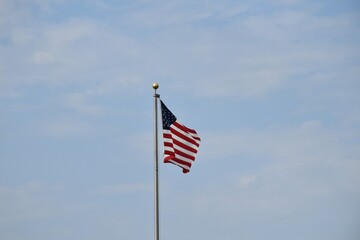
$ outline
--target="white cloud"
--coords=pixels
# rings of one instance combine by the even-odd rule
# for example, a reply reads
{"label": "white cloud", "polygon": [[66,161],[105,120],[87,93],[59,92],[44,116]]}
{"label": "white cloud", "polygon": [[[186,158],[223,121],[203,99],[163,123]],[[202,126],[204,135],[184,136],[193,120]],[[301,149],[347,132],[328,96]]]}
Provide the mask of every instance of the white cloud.
{"label": "white cloud", "polygon": [[[212,192],[205,193],[204,201],[211,205],[210,210],[225,198],[232,202],[233,207],[225,207],[224,211],[231,209],[231,213],[237,210],[242,211],[248,209],[260,209],[276,211],[287,211],[314,199],[325,199],[329,197],[339,196],[339,194],[359,195],[360,191],[356,187],[356,182],[360,181],[359,145],[355,144],[346,144],[346,142],[354,137],[325,127],[318,121],[307,121],[299,126],[292,128],[281,127],[267,131],[256,132],[250,131],[203,136],[208,140],[203,142],[201,160],[222,159],[220,163],[212,163],[226,165],[227,159],[233,170],[239,167],[239,172],[248,165],[256,164],[251,162],[257,162],[258,167],[248,173],[235,176],[238,180],[223,191],[221,199],[211,198],[205,196],[216,194]],[[245,156],[237,163],[231,161],[234,156]],[[220,170],[227,171],[222,166]]]}
{"label": "white cloud", "polygon": [[287,26],[295,26],[300,24],[308,17],[309,17],[305,12],[299,11],[285,11],[281,13],[276,21],[280,24]]}
{"label": "white cloud", "polygon": [[109,185],[100,187],[96,192],[97,194],[104,195],[108,195],[127,194],[132,194],[130,193],[136,194],[144,192],[150,192],[153,188],[152,184],[146,183],[131,183],[125,184],[127,183],[120,183],[122,184],[114,185]]}
{"label": "white cloud", "polygon": [[132,70],[139,67],[133,64],[137,57],[137,43],[132,39],[103,24],[87,19],[70,19],[60,23],[38,24],[35,23],[30,26],[16,26],[10,34],[11,43],[2,47],[1,67],[4,71],[1,81],[1,85],[13,86],[15,89],[24,84],[31,85],[37,84],[42,85],[53,85],[58,86],[88,83],[90,82],[102,86],[108,86],[107,89],[119,89],[119,84],[122,87],[132,86],[132,83],[139,80],[138,73]]}
{"label": "white cloud", "polygon": [[65,119],[61,119],[51,122],[47,122],[38,127],[38,131],[46,135],[59,138],[74,137],[79,137],[87,135],[91,133],[92,131],[92,126],[88,122],[69,119],[63,118]]}
{"label": "white cloud", "polygon": [[50,63],[54,61],[54,58],[52,54],[47,52],[41,51],[36,51],[33,55],[33,61],[36,63],[41,64],[45,64]]}
{"label": "white cloud", "polygon": [[66,96],[62,101],[66,105],[71,108],[76,110],[78,112],[85,114],[98,115],[104,113],[104,108],[101,106],[96,104],[92,104],[88,103],[88,99],[92,96],[91,95],[82,93],[71,93]]}
{"label": "white cloud", "polygon": [[[153,156],[153,145],[148,143],[152,142],[153,138],[153,132],[149,131],[144,131],[146,132],[141,132],[135,133],[122,139],[120,144],[124,144],[128,148],[132,150],[130,151],[136,152],[136,154],[141,161],[152,161],[152,158],[148,156]],[[159,149],[163,149],[160,143],[160,135],[159,137]],[[161,156],[161,153],[158,154]]]}
{"label": "white cloud", "polygon": [[242,188],[248,187],[249,186],[256,181],[257,177],[258,176],[252,175],[244,175],[240,177],[239,182],[239,186]]}
{"label": "white cloud", "polygon": [[50,203],[48,193],[52,192],[52,193],[65,191],[65,186],[61,184],[47,185],[37,181],[31,181],[19,186],[12,187],[6,186],[0,186],[0,199],[2,203],[0,207],[0,222],[4,225],[14,222],[17,222],[30,219],[34,220],[37,219],[43,219],[48,217],[60,209],[53,208]]}
{"label": "white cloud", "polygon": [[[356,108],[359,73],[358,59],[359,49],[357,45],[360,35],[355,18],[347,13],[337,14],[335,8],[329,17],[311,3],[296,7],[301,1],[288,0],[272,1],[260,7],[258,1],[246,3],[210,1],[192,2],[185,1],[113,3],[96,0],[86,4],[101,6],[89,13],[77,4],[75,9],[70,1],[58,9],[73,9],[64,16],[56,7],[57,1],[34,0],[30,1],[0,1],[0,95],[7,97],[5,105],[11,102],[10,96],[16,96],[16,106],[28,106],[46,99],[46,104],[56,102],[55,106],[42,105],[40,111],[26,110],[36,122],[36,129],[45,135],[58,138],[90,137],[95,123],[102,124],[105,132],[114,131],[113,125],[118,127],[120,150],[126,160],[135,151],[136,158],[145,159],[152,155],[152,132],[135,133],[153,125],[142,116],[148,114],[147,110],[134,108],[128,101],[128,95],[142,93],[144,86],[150,87],[152,81],[158,81],[168,95],[197,96],[201,107],[210,99],[218,98],[227,110],[240,118],[242,113],[237,112],[237,103],[246,98],[263,99],[264,108],[268,107],[266,101],[279,97],[285,101],[291,94],[296,104],[289,104],[292,126],[286,125],[286,118],[275,126],[249,130],[208,119],[204,124],[199,159],[199,174],[188,175],[174,190],[166,188],[164,194],[175,209],[174,215],[193,213],[189,222],[206,219],[202,229],[221,229],[221,222],[234,224],[223,231],[236,236],[243,222],[253,221],[250,226],[271,226],[272,220],[278,217],[287,222],[295,219],[316,227],[327,226],[320,221],[334,216],[336,223],[358,222],[354,214],[346,219],[336,204],[356,209],[359,196],[358,182],[360,174],[358,136],[359,113]],[[69,206],[63,198],[57,202],[48,197],[43,185],[31,184],[14,189],[3,186],[0,190],[5,222],[12,218],[28,218],[27,225],[38,217],[45,219],[60,205],[59,211],[76,209],[82,205],[84,199],[72,199],[81,203]],[[123,226],[131,226],[122,211],[133,202],[133,194],[149,193],[151,186],[146,183],[110,184],[95,188],[95,199],[84,201],[97,201],[99,208],[89,208],[77,215],[76,220],[96,219],[85,226],[100,226],[94,215],[104,217],[102,227],[115,222]],[[4,106],[4,116],[10,116],[2,121],[15,129],[24,115],[22,108],[15,113]],[[120,207],[118,213],[99,200],[108,195],[122,200],[124,196],[132,198],[111,206]],[[116,106],[116,116],[133,116],[127,119],[107,119],[108,126],[99,118]],[[145,123],[140,130],[131,120],[135,115]],[[109,95],[124,105],[110,105]],[[213,124],[217,124],[218,132],[206,131]],[[116,236],[126,236],[114,225]],[[179,199],[184,200],[184,206],[176,206]],[[23,135],[12,135],[21,142]],[[43,231],[34,234],[46,238]],[[63,116],[64,107],[71,115]],[[110,233],[109,228],[103,227],[102,232]],[[50,120],[40,118],[54,114]],[[249,108],[258,108],[249,101]],[[35,151],[32,157],[36,163],[37,155]],[[115,215],[105,216],[107,210]],[[216,175],[208,172],[216,168]],[[88,117],[97,117],[94,123]],[[263,125],[268,120],[260,120]]]}
{"label": "white cloud", "polygon": [[[138,8],[129,8],[130,12],[117,16],[117,21],[127,23],[127,28],[115,27],[105,21],[98,21],[88,18],[71,18],[60,22],[41,24],[34,21],[31,26],[16,25],[10,35],[14,45],[2,48],[8,60],[3,62],[4,74],[3,85],[28,83],[39,84],[62,84],[71,85],[75,83],[87,84],[89,81],[116,91],[123,88],[138,86],[152,79],[159,79],[171,86],[174,90],[207,97],[219,96],[246,97],[257,97],[288,87],[297,76],[308,76],[315,73],[328,71],[329,67],[343,65],[344,71],[337,69],[339,75],[355,64],[348,61],[355,56],[353,45],[344,46],[335,39],[352,26],[348,16],[344,15],[333,18],[315,15],[315,10],[280,10],[270,15],[248,16],[241,13],[253,11],[250,5],[211,2],[207,8],[202,4],[189,4],[194,7],[190,9],[188,3],[174,2],[163,4],[151,4]],[[221,28],[211,25],[207,28],[196,28],[191,23],[209,18],[218,19],[228,17]],[[326,35],[326,43],[320,42],[311,36]]]}
{"label": "white cloud", "polygon": [[[291,127],[281,126],[264,130],[258,132],[251,130],[238,130],[225,133],[213,133],[204,136],[204,144],[206,148],[205,159],[215,159],[221,156],[229,156],[244,153],[265,153],[272,159],[290,164],[295,160],[303,163],[307,162],[309,163],[319,161],[336,161],[338,157],[345,157],[340,155],[350,151],[346,148],[356,147],[349,145],[342,144],[347,134],[332,130],[331,127],[327,128],[319,120],[311,120],[304,122],[297,126]],[[347,135],[351,138],[353,136]]]}

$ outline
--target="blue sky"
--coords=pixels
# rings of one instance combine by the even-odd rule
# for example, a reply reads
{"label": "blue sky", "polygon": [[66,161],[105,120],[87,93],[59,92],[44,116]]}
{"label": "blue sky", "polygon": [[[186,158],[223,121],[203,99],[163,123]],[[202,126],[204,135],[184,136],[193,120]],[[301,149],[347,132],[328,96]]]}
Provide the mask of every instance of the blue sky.
{"label": "blue sky", "polygon": [[200,1],[112,1],[98,0],[80,1],[58,0],[0,0],[0,239],[9,240],[37,239],[46,240],[153,239],[153,82],[159,82],[161,98],[182,123],[197,130],[202,139],[199,153],[190,173],[185,175],[176,166],[160,164],[161,238],[176,240],[192,239],[303,240],[357,240],[360,236],[360,85],[360,4],[356,1],[309,1],[305,0],[227,1],[204,0]]}

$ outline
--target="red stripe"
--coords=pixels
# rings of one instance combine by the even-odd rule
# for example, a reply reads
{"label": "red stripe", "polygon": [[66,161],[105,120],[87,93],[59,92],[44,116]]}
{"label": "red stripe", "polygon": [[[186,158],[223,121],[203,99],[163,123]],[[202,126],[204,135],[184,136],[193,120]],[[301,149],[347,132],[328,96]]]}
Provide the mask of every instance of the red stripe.
{"label": "red stripe", "polygon": [[164,163],[172,163],[168,161],[171,160],[172,160],[178,163],[189,167],[189,168],[191,167],[191,163],[190,163],[183,161],[171,156],[168,157],[167,156],[164,160]]}
{"label": "red stripe", "polygon": [[[202,140],[197,136],[197,132],[195,130],[187,128],[187,127],[176,121],[175,121],[170,128],[170,130],[163,129],[164,147],[168,148],[163,150],[165,155],[164,162],[167,163],[171,163],[180,167],[183,169],[183,174],[190,171],[181,166],[182,165],[186,166],[190,168],[192,166],[192,162],[195,161],[195,156],[198,151],[199,143]],[[186,159],[186,161],[179,159],[179,157]],[[173,129],[178,127],[178,130]],[[175,139],[176,136],[179,140]],[[186,150],[188,152],[183,152]]]}
{"label": "red stripe", "polygon": [[169,133],[163,133],[163,137],[166,138],[172,138],[171,134]]}
{"label": "red stripe", "polygon": [[193,134],[197,135],[196,131],[195,131],[184,126],[176,122],[175,121],[172,125],[176,127],[190,135],[191,135],[192,138],[198,138],[192,135],[195,135]]}
{"label": "red stripe", "polygon": [[195,130],[188,128],[182,124],[176,121],[173,123],[176,127],[177,127],[181,129],[186,132],[191,132],[189,133],[197,134],[197,132]]}
{"label": "red stripe", "polygon": [[167,142],[164,141],[164,146],[167,147],[174,148],[174,145],[178,146],[186,150],[195,154],[197,153],[197,149],[192,148],[187,145],[184,144],[175,139],[170,139],[174,142],[173,143]]}
{"label": "red stripe", "polygon": [[192,145],[196,145],[198,147],[199,145],[195,140],[186,136],[172,128],[170,129],[171,133],[188,142],[194,144]]}
{"label": "red stripe", "polygon": [[200,141],[202,140],[198,137],[192,136],[193,138],[199,141]]}
{"label": "red stripe", "polygon": [[166,150],[164,152],[165,155],[176,156],[173,154],[176,154],[172,151]]}
{"label": "red stripe", "polygon": [[190,168],[192,164],[188,162],[186,162],[176,158],[172,159],[172,160],[178,163],[189,167]]}
{"label": "red stripe", "polygon": [[189,160],[194,161],[195,159],[195,157],[187,154],[178,150],[179,149],[173,149],[175,150],[175,154],[179,155]]}
{"label": "red stripe", "polygon": [[168,142],[164,142],[164,146],[171,147],[173,147],[173,144]]}
{"label": "red stripe", "polygon": [[187,150],[196,154],[197,153],[197,149],[191,147],[187,145],[186,145],[183,143],[175,139],[173,139],[173,144],[174,144],[181,147],[182,148]]}

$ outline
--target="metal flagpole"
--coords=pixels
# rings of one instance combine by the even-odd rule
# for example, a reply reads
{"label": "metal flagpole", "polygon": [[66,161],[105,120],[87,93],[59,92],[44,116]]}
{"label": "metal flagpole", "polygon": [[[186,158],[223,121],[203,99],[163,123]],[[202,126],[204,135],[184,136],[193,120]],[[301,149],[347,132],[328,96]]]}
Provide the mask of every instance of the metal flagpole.
{"label": "metal flagpole", "polygon": [[154,224],[155,229],[154,238],[155,240],[159,240],[159,195],[158,174],[158,116],[157,112],[158,98],[161,96],[155,92],[157,90],[159,86],[157,83],[153,83],[152,87],[155,90],[154,95],[154,166],[155,170],[154,185],[154,205],[155,211],[154,209],[154,214],[155,226]]}

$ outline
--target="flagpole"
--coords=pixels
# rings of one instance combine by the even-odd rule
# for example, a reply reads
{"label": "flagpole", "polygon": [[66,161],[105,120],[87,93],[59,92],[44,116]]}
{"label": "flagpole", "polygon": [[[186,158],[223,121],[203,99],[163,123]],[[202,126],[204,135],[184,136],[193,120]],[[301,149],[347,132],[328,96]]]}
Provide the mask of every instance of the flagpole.
{"label": "flagpole", "polygon": [[158,99],[160,96],[156,91],[159,87],[158,83],[153,83],[152,88],[153,86],[154,92],[154,168],[155,172],[154,181],[154,221],[155,221],[154,226],[154,238],[155,240],[159,240],[159,195],[158,174],[158,112],[157,114]]}

